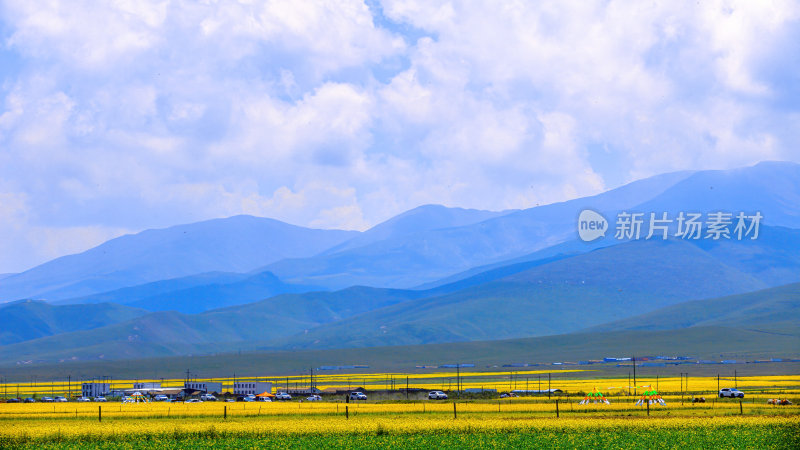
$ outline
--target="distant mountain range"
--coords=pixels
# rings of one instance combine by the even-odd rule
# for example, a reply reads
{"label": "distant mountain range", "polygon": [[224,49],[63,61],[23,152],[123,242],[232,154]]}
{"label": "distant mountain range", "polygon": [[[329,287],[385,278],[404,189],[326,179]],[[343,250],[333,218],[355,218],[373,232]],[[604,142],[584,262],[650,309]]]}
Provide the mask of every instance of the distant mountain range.
{"label": "distant mountain range", "polygon": [[246,272],[265,264],[287,258],[311,256],[359,234],[351,231],[309,229],[287,224],[276,220],[244,216],[237,216],[156,230],[149,230],[133,235],[122,236],[82,253],[59,258],[24,272],[0,280],[0,300],[13,300],[23,298],[35,298],[57,300],[107,291],[162,280],[216,271],[227,272]]}
{"label": "distant mountain range", "polygon": [[[296,350],[431,344],[569,334],[589,329],[594,333],[710,326],[733,326],[768,332],[767,322],[791,336],[797,331],[779,318],[796,317],[797,284],[800,280],[800,164],[764,163],[728,171],[679,172],[646,179],[591,197],[522,210],[495,212],[427,205],[408,211],[364,232],[310,229],[243,215],[120,237],[80,254],[60,258],[22,273],[0,277],[0,301],[35,297],[51,301],[0,304],[0,312],[15,324],[0,334],[0,364],[73,360],[116,359],[223,352],[245,349]],[[612,234],[588,244],[577,240],[576,218],[583,208],[591,208],[613,221],[619,211],[658,212],[760,212],[763,218],[758,239],[616,240]],[[736,308],[714,318],[700,314],[704,308]]]}

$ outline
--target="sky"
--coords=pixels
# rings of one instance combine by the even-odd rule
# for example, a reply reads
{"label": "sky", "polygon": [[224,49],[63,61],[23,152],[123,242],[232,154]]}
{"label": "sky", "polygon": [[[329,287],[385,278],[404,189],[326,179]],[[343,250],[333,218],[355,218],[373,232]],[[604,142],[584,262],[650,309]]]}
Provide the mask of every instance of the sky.
{"label": "sky", "polygon": [[362,230],[423,203],[493,210],[529,207],[594,194],[646,176],[683,169],[726,169],[768,160],[800,161],[800,1],[627,2],[580,0],[481,2],[402,1],[150,1],[0,1],[0,272],[18,272],[61,255],[83,251],[121,234],[239,214],[270,217],[303,226]]}

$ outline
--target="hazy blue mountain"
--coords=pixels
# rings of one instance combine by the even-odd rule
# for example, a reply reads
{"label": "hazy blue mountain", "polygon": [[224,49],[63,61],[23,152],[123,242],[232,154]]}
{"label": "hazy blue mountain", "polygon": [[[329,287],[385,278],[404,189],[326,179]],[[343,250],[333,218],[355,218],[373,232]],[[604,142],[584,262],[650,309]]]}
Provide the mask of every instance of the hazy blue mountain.
{"label": "hazy blue mountain", "polygon": [[[420,292],[360,287],[355,287],[337,292],[319,292],[303,294],[284,294],[263,301],[190,315],[171,311],[153,312],[134,319],[91,330],[66,333],[5,346],[0,353],[0,362],[33,361],[54,361],[76,359],[118,359],[222,351],[240,348],[254,348],[258,343],[308,330],[323,323],[339,320],[373,309],[420,297]],[[59,308],[67,308],[86,305],[68,305]]]}
{"label": "hazy blue mountain", "polygon": [[509,214],[516,211],[490,211],[447,207],[440,205],[424,205],[400,214],[375,226],[353,238],[322,253],[331,254],[371,244],[382,240],[404,238],[421,232],[470,225],[493,218]]}
{"label": "hazy blue mountain", "polygon": [[408,287],[434,281],[476,266],[496,262],[523,255],[572,239],[576,236],[575,222],[581,209],[589,206],[601,209],[620,209],[632,207],[657,195],[692,173],[676,172],[641,180],[595,196],[518,211],[464,226],[426,230],[415,233],[407,233],[358,247],[347,247],[341,251],[325,253],[316,257],[281,261],[264,267],[284,280],[302,284],[312,284],[334,288],[340,288],[351,285],[365,285],[395,287]]}
{"label": "hazy blue mountain", "polygon": [[166,311],[171,310],[190,314],[230,306],[251,303],[285,293],[298,293],[319,290],[312,287],[284,283],[268,271],[245,278],[242,280],[229,283],[217,283],[191,287],[184,289],[162,293],[142,298],[128,303],[132,306],[145,309],[149,311]]}
{"label": "hazy blue mountain", "polygon": [[599,249],[591,252],[542,264],[504,278],[449,294],[410,301],[376,310],[342,321],[323,325],[306,333],[275,341],[276,347],[309,348],[423,344],[428,343],[511,338],[569,333],[594,325],[654,310],[661,307],[693,299],[713,297],[756,290],[765,287],[764,282],[724,264],[696,246],[683,241],[670,240],[666,241],[637,241]]}
{"label": "hazy blue mountain", "polygon": [[149,297],[206,285],[229,284],[244,280],[253,275],[244,273],[222,272],[208,272],[195,275],[157,281],[90,295],[65,299],[52,302],[54,304],[76,304],[109,302],[121,304],[129,304]]}
{"label": "hazy blue mountain", "polygon": [[[697,246],[718,260],[758,279],[770,286],[777,286],[800,281],[800,230],[762,225],[758,239],[685,240],[688,243]],[[602,239],[588,243],[575,239],[523,256],[483,266],[479,266],[433,282],[420,285],[415,289],[430,289],[442,286],[463,283],[465,287],[501,278],[547,262],[589,252],[596,249],[627,242],[613,239]]]}
{"label": "hazy blue mountain", "polygon": [[652,312],[593,327],[586,332],[630,330],[663,330],[693,327],[722,326],[744,329],[757,330],[770,333],[789,332],[796,335],[800,334],[800,323],[797,319],[800,315],[800,282],[743,294],[717,298],[685,302],[659,309]]}
{"label": "hazy blue mountain", "polygon": [[97,328],[139,317],[148,312],[140,309],[107,303],[88,305],[76,305],[54,306],[42,301],[25,300],[0,305],[0,316],[3,320],[0,329],[0,346],[68,332]]}
{"label": "hazy blue mountain", "polygon": [[212,272],[191,276],[159,281],[92,295],[61,300],[55,304],[69,304],[111,302],[133,306],[151,311],[165,311],[172,310],[185,313],[197,313],[227,306],[256,302],[282,293],[296,293],[323,290],[312,286],[303,286],[284,283],[269,272],[250,274],[219,272]]}
{"label": "hazy blue mountain", "polygon": [[[360,247],[348,245],[337,251],[332,250],[310,258],[283,260],[265,267],[283,280],[301,284],[306,283],[335,288],[356,284],[395,287],[426,286],[433,282],[476,267],[489,268],[555,245],[576,240],[576,218],[582,209],[591,208],[604,214],[613,226],[617,211],[668,212],[675,214],[679,211],[708,213],[720,210],[753,213],[761,210],[766,225],[797,227],[800,211],[800,165],[793,163],[763,163],[751,167],[722,171],[680,172],[662,175],[638,181],[598,195],[514,212],[468,225],[426,230],[372,242]],[[603,241],[613,240],[612,232]],[[572,252],[582,250],[578,245]]]}
{"label": "hazy blue mountain", "polygon": [[638,205],[637,210],[647,212],[667,211],[674,214],[681,211],[707,213],[719,211],[735,213],[742,211],[749,213],[762,212],[764,224],[794,228],[800,228],[800,164],[788,162],[763,162],[754,166],[727,170],[712,170],[697,172],[677,183],[651,199]]}
{"label": "hazy blue mountain", "polygon": [[349,231],[308,229],[273,220],[248,216],[237,216],[155,230],[149,230],[116,238],[83,253],[62,257],[0,281],[0,301],[28,297],[56,300],[112,290],[154,281],[214,271],[246,272],[274,261],[290,257],[304,257],[313,255],[353,237],[359,233]]}

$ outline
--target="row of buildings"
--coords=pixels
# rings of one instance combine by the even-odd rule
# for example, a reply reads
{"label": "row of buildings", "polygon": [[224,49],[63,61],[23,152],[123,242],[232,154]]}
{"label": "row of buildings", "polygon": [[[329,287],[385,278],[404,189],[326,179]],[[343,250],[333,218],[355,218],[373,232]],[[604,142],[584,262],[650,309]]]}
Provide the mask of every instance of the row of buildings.
{"label": "row of buildings", "polygon": [[245,381],[238,381],[226,386],[219,382],[208,382],[186,381],[183,387],[162,387],[160,382],[137,382],[129,389],[112,389],[111,384],[107,382],[82,382],[81,391],[83,397],[117,396],[138,392],[148,395],[166,395],[171,397],[178,396],[187,392],[218,395],[230,392],[234,395],[256,395],[264,393],[272,393],[273,382]]}

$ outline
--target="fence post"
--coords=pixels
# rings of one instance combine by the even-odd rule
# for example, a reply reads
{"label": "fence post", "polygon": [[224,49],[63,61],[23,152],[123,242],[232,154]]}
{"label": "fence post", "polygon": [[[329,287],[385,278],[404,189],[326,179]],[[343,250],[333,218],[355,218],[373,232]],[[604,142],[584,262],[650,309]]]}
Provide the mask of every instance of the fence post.
{"label": "fence post", "polygon": [[650,401],[648,400],[646,401],[647,409],[647,416],[651,415],[650,414],[650,407],[649,409]]}
{"label": "fence post", "polygon": [[453,403],[454,419],[454,420],[457,419],[456,403],[454,401]]}
{"label": "fence post", "polygon": [[224,418],[226,421],[227,417],[227,405],[224,405]]}
{"label": "fence post", "polygon": [[743,415],[743,411],[742,400],[740,400],[740,415]]}
{"label": "fence post", "polygon": [[556,413],[557,419],[559,416],[559,401],[557,398],[555,402],[556,408]]}
{"label": "fence post", "polygon": [[346,419],[349,419],[349,410],[347,405],[346,404],[345,409]]}
{"label": "fence post", "polygon": [[99,404],[98,409],[98,421],[101,422],[102,420],[102,416],[101,407]]}

